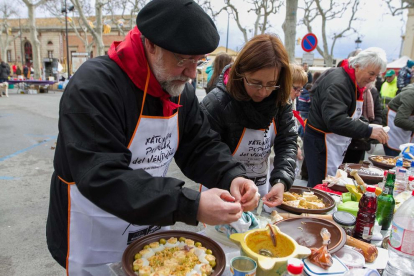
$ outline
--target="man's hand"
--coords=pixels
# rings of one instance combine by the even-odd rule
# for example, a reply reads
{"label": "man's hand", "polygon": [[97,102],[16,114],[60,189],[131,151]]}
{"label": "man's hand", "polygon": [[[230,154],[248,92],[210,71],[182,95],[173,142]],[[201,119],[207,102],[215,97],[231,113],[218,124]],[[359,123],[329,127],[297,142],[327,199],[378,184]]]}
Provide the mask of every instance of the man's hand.
{"label": "man's hand", "polygon": [[263,203],[269,207],[274,207],[279,205],[282,204],[283,200],[284,186],[284,184],[280,183],[276,183],[271,189],[268,194],[265,195],[263,199]]}
{"label": "man's hand", "polygon": [[388,140],[389,139],[388,134],[384,131],[382,127],[374,127],[372,130],[372,132],[370,138],[378,140],[380,143],[385,144]]}
{"label": "man's hand", "polygon": [[228,224],[232,222],[237,221],[241,216],[243,211],[240,202],[236,202],[235,198],[227,191],[221,189],[213,188],[201,193],[200,198],[199,206],[197,216],[197,220],[204,223],[211,225]]}
{"label": "man's hand", "polygon": [[259,199],[258,193],[258,189],[254,182],[248,179],[241,177],[236,177],[231,183],[230,189],[230,193],[235,197],[236,202],[240,202],[242,207],[243,211],[249,211],[253,210],[257,207]]}

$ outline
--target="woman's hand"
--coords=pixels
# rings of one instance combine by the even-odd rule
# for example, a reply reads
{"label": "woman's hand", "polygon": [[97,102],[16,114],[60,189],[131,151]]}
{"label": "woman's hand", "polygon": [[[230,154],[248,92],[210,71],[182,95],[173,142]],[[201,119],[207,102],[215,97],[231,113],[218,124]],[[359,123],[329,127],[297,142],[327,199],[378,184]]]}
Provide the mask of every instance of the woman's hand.
{"label": "woman's hand", "polygon": [[285,187],[283,183],[276,183],[271,189],[268,194],[265,195],[263,199],[264,204],[268,206],[269,207],[275,207],[283,203],[283,197],[284,189]]}

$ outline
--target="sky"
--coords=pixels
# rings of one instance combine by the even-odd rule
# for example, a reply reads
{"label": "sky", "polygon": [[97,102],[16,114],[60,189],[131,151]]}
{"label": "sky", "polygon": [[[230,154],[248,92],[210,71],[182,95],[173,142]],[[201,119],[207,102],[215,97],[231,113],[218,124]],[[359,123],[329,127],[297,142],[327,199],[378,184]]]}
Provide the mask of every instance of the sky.
{"label": "sky", "polygon": [[[355,40],[359,37],[362,42],[360,48],[365,49],[369,47],[379,47],[385,50],[387,54],[387,58],[389,62],[399,58],[400,54],[402,40],[401,35],[405,33],[407,14],[406,10],[402,16],[391,16],[388,8],[382,0],[362,0],[356,15],[359,20],[354,22],[352,26],[359,31],[356,33],[349,32],[349,36],[337,40],[334,50],[334,56],[338,61],[347,57],[350,52],[356,49],[356,45]],[[230,15],[228,48],[235,50],[240,50],[244,44],[243,35]],[[269,31],[278,35],[284,41],[284,33],[282,29],[282,24],[285,18],[285,6],[283,6],[278,13],[271,16],[270,20],[273,27]],[[347,25],[349,21],[350,13],[344,15],[342,19],[338,19],[331,21],[327,24],[327,35],[342,31]],[[220,46],[226,46],[227,28],[227,13],[224,13],[216,18],[216,25],[220,34]],[[299,24],[299,20],[303,18],[303,10],[298,9],[297,20],[298,18],[298,25],[296,31],[296,39],[301,38],[308,33],[305,26]],[[318,38],[320,47],[322,47],[321,28],[321,21],[313,23],[313,32]],[[254,16],[250,16],[245,11],[242,24],[253,26]],[[249,6],[241,0],[236,0],[238,9],[247,11]],[[302,57],[304,52],[300,45],[296,45],[295,50],[296,57]],[[223,0],[210,0],[216,8],[223,4]],[[318,52],[314,50],[315,57],[321,57]],[[328,38],[328,44],[329,50],[332,40]],[[299,8],[302,4],[302,0],[299,0]],[[338,0],[341,3],[346,1]]]}
{"label": "sky", "polygon": [[[349,32],[347,37],[338,39],[335,45],[334,52],[334,57],[338,61],[347,57],[350,52],[356,49],[356,45],[355,41],[359,36],[362,42],[359,47],[363,49],[370,47],[380,47],[386,51],[388,61],[390,62],[399,58],[402,44],[402,36],[405,32],[407,16],[407,10],[400,16],[391,16],[390,12],[383,0],[360,0],[361,2],[356,16],[358,20],[353,22],[353,27],[358,30],[358,33]],[[244,41],[242,33],[238,28],[234,20],[230,15],[229,28],[229,36],[228,47],[237,51],[243,47]],[[285,18],[285,3],[276,14],[272,14],[269,20],[273,26],[267,31],[279,35],[282,41],[284,40],[284,33],[281,26]],[[246,12],[251,7],[247,0],[232,0],[240,12],[243,26],[252,27],[254,24],[255,17]],[[228,16],[226,12],[222,12],[215,20],[216,25],[220,35],[220,46],[226,46]],[[332,21],[328,21],[327,28],[327,36],[336,32],[340,32],[348,25],[349,12],[344,15],[342,19],[336,19]],[[304,11],[299,8],[297,16],[298,22],[296,32],[296,39],[301,38],[308,33],[306,27],[299,22],[303,17]],[[322,47],[321,30],[321,20],[312,23],[313,32],[317,37],[319,41],[319,46]],[[214,8],[217,10],[223,6],[224,0],[210,0]],[[305,52],[302,50],[301,45],[295,45],[295,56],[300,58]],[[36,12],[37,17],[50,16],[46,14],[38,8]],[[25,8],[19,8],[22,12],[21,16],[27,16],[27,12]],[[313,51],[315,58],[322,56],[315,50]],[[333,41],[328,38],[328,49]],[[299,0],[299,7],[303,6],[303,0]],[[401,0],[392,0],[398,5]],[[337,2],[346,2],[346,0],[334,0]],[[95,0],[90,0],[92,5]],[[329,1],[323,0],[322,4]]]}

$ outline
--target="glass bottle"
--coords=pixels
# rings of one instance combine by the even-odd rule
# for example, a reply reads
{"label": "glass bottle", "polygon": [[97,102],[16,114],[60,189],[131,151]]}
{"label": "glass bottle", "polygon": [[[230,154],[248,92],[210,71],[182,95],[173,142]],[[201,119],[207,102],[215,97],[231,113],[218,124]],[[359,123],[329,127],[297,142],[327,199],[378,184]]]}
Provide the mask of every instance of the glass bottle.
{"label": "glass bottle", "polygon": [[395,201],[393,195],[394,186],[395,180],[395,170],[390,170],[387,175],[387,179],[384,187],[381,194],[377,197],[377,203],[376,220],[381,227],[381,230],[388,230],[391,224],[394,212],[395,205]]}

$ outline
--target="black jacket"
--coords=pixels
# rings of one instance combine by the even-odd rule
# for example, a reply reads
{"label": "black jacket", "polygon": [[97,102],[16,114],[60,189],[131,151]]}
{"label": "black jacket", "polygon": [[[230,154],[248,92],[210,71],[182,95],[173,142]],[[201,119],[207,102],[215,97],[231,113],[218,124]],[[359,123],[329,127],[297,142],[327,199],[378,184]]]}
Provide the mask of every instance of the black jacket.
{"label": "black jacket", "polygon": [[348,137],[357,138],[366,138],[370,137],[372,130],[368,125],[358,120],[352,120],[351,116],[355,112],[357,98],[355,85],[343,68],[336,68],[321,75],[316,84],[312,87],[311,94],[312,100],[307,123],[316,128],[324,132],[329,132]]}
{"label": "black jacket", "polygon": [[[206,96],[201,103],[201,108],[207,115],[210,121],[211,127],[220,134],[221,138],[229,147],[231,152],[235,150],[241,137],[246,124],[243,120],[246,116],[239,116],[242,111],[236,104],[236,100],[228,94],[221,74],[217,87]],[[277,133],[274,142],[274,150],[275,154],[274,161],[274,168],[270,175],[270,184],[273,186],[279,178],[285,186],[286,190],[289,190],[294,180],[295,174],[297,147],[297,133],[294,126],[295,125],[293,117],[292,108],[291,104],[287,104],[278,110],[274,119],[276,125]]]}
{"label": "black jacket", "polygon": [[9,64],[8,64],[5,62],[1,62],[0,67],[0,79],[4,79],[7,80],[10,74],[10,68]]}
{"label": "black jacket", "polygon": [[[130,223],[140,225],[172,225],[178,221],[197,226],[197,215],[200,193],[194,190],[183,187],[184,181],[169,177],[153,177],[142,169],[133,170],[129,167],[131,156],[128,146],[138,121],[144,92],[136,87],[123,70],[106,55],[86,61],[71,79],[61,99],[59,115],[59,132],[54,161],[55,174],[52,176],[49,213],[47,224],[47,238],[49,249],[60,264],[65,261],[67,250],[68,187],[57,176],[68,182],[75,182],[80,192],[89,200],[102,209]],[[221,142],[217,133],[211,130],[208,120],[199,107],[198,100],[191,85],[187,83],[180,100],[181,106],[178,111],[179,129],[179,146],[174,157],[177,164],[187,177],[210,188],[216,187],[228,190],[234,177],[245,175],[245,169],[241,164],[234,161],[227,146]],[[163,116],[161,101],[157,98],[146,95],[143,115]],[[171,99],[177,103],[178,97]]]}
{"label": "black jacket", "polygon": [[[401,93],[396,96],[389,102],[388,106],[390,109],[396,111],[396,116],[394,120],[394,124],[398,127],[408,131],[414,131],[414,121],[410,120],[410,116],[414,116],[414,84],[410,84],[403,88]],[[388,108],[383,110],[383,122],[386,126],[387,122]]]}

